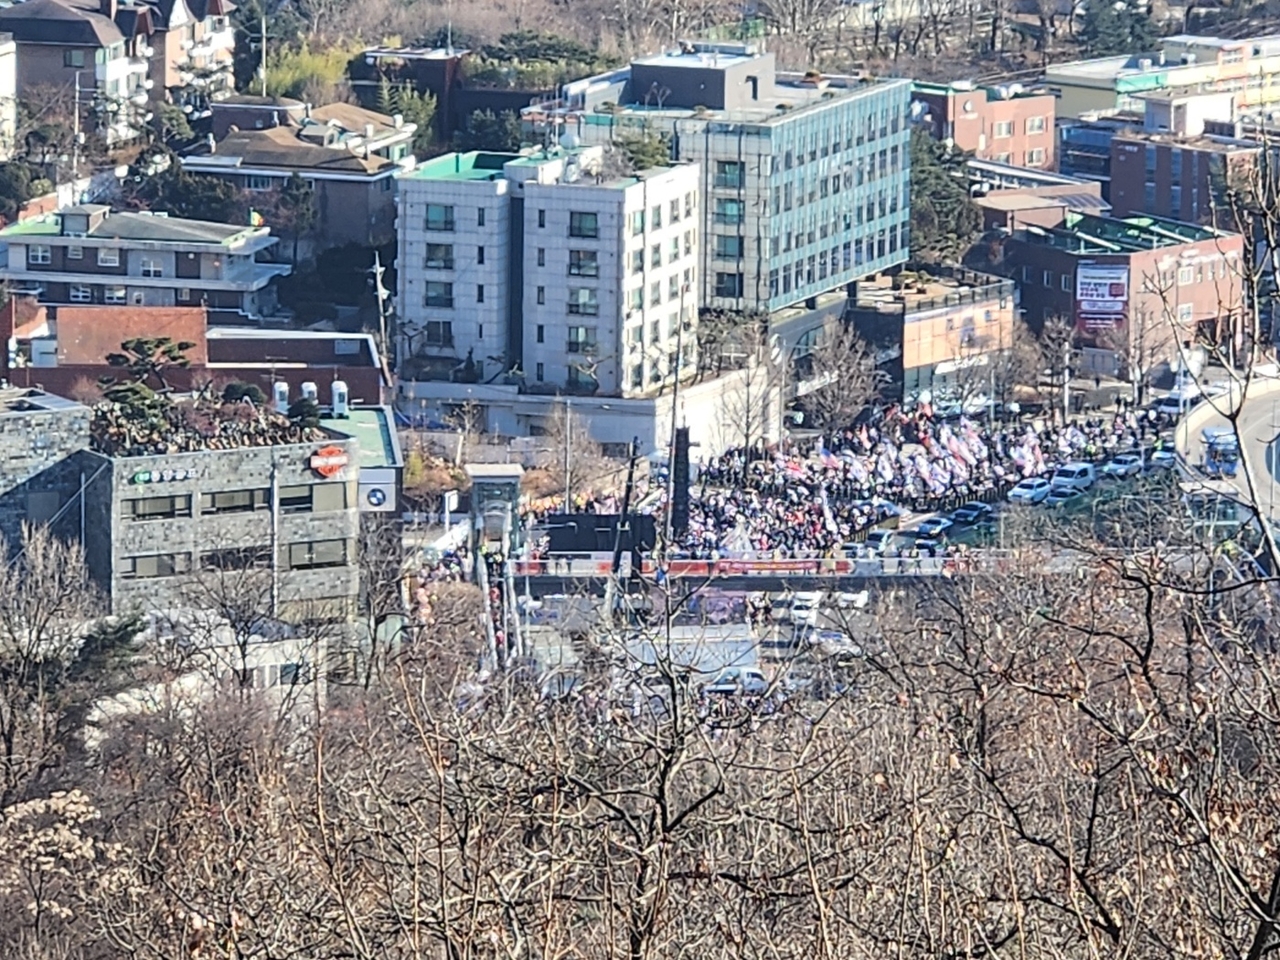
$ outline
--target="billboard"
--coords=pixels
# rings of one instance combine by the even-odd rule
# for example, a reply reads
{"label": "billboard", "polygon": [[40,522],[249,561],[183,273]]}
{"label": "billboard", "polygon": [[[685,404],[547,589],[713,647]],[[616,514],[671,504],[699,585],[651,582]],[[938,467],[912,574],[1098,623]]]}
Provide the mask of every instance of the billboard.
{"label": "billboard", "polygon": [[1083,331],[1090,332],[1115,328],[1123,323],[1126,317],[1129,295],[1129,270],[1126,265],[1106,264],[1083,265],[1077,266],[1075,303],[1078,326]]}

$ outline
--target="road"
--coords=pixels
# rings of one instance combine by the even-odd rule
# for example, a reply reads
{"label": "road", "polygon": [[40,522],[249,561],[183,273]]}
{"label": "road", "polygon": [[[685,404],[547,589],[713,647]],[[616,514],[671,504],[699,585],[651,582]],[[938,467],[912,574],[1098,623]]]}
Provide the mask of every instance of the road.
{"label": "road", "polygon": [[[1280,518],[1280,379],[1255,379],[1241,408],[1238,424],[1242,456],[1254,482],[1259,509],[1275,520]],[[1198,468],[1203,464],[1204,450],[1200,435],[1205,428],[1230,425],[1226,413],[1230,409],[1228,397],[1205,401],[1186,414],[1178,433],[1178,447],[1189,466]],[[1248,498],[1248,485],[1242,471],[1233,481],[1243,498]]]}

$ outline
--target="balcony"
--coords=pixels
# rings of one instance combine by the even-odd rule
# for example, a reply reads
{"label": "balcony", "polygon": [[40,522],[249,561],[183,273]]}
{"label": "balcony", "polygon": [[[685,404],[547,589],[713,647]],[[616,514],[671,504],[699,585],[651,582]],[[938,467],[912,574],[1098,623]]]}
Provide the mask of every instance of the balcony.
{"label": "balcony", "polygon": [[597,316],[599,312],[599,305],[595,302],[572,302],[568,304],[568,312],[570,315],[583,316]]}
{"label": "balcony", "polygon": [[455,266],[455,262],[453,258],[430,258],[425,261],[426,268],[431,269],[436,269],[453,270]]}
{"label": "balcony", "polygon": [[572,354],[592,356],[596,354],[598,349],[598,345],[595,341],[573,340],[569,340],[566,347],[567,353]]}

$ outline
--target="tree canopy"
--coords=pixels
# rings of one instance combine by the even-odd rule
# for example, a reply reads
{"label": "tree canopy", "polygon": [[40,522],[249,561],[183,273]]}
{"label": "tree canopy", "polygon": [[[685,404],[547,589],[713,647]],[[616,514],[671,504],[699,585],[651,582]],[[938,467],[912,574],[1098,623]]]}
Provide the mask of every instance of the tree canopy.
{"label": "tree canopy", "polygon": [[1145,52],[1154,48],[1159,37],[1156,26],[1147,12],[1123,2],[1106,3],[1095,1],[1086,4],[1078,34],[1080,41],[1089,56],[1096,57]]}
{"label": "tree canopy", "polygon": [[504,111],[495,115],[492,110],[473,111],[468,118],[465,129],[459,132],[457,136],[458,149],[463,151],[484,150],[499,152],[513,152],[519,149],[523,141],[523,134],[519,119],[513,111]]}
{"label": "tree canopy", "polygon": [[921,129],[912,132],[910,186],[911,250],[913,256],[925,261],[958,260],[975,238],[981,226],[980,214],[970,197],[964,167],[967,156],[934,139]]}

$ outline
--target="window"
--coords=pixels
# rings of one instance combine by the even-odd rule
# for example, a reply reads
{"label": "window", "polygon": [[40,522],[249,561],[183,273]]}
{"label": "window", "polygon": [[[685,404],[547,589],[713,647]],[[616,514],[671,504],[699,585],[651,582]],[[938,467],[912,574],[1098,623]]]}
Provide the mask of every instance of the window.
{"label": "window", "polygon": [[536,289],[536,303],[540,305],[544,305],[546,301],[545,296],[545,286],[538,286]]}
{"label": "window", "polygon": [[27,246],[27,262],[30,264],[51,264],[51,247],[47,245],[35,244]]}
{"label": "window", "polygon": [[631,368],[630,377],[630,384],[633,389],[639,389],[643,387],[643,363],[635,365]]}
{"label": "window", "polygon": [[685,256],[691,256],[693,249],[693,237],[694,235],[692,229],[684,232],[684,240],[683,247]]}
{"label": "window", "polygon": [[270,491],[267,487],[232,491],[224,491],[202,494],[200,498],[200,510],[202,515],[251,512],[270,508]]}
{"label": "window", "polygon": [[158,278],[163,276],[163,271],[161,262],[158,258],[142,257],[140,261],[141,276],[149,278]]}
{"label": "window", "polygon": [[307,663],[286,663],[279,666],[278,685],[283,686],[293,686],[310,683],[310,670]]}
{"label": "window", "polygon": [[119,266],[119,254],[120,252],[118,248],[103,247],[98,249],[97,254],[97,263],[101,266]]}
{"label": "window", "polygon": [[123,304],[127,302],[127,293],[126,288],[122,285],[109,285],[103,287],[103,302],[109,304]]}
{"label": "window", "polygon": [[1039,134],[1044,132],[1046,128],[1046,120],[1044,116],[1027,117],[1025,130],[1027,134]]}
{"label": "window", "polygon": [[482,265],[485,263],[485,246],[477,246],[477,264]]}
{"label": "window", "polygon": [[450,205],[427,203],[426,208],[426,229],[433,231],[454,231],[454,207]]}
{"label": "window", "polygon": [[209,572],[257,569],[269,569],[272,564],[271,548],[267,546],[249,546],[251,547],[231,548],[203,552],[200,556],[200,566],[202,570]]}
{"label": "window", "polygon": [[1193,320],[1194,310],[1192,304],[1179,304],[1177,312],[1177,318],[1179,323],[1189,323]]}
{"label": "window", "polygon": [[247,175],[245,181],[245,188],[250,191],[257,192],[263,192],[271,190],[273,186],[273,182],[271,177],[260,175]]}
{"label": "window", "polygon": [[654,281],[650,286],[650,293],[649,300],[650,306],[659,306],[662,301],[661,285],[660,281]]}
{"label": "window", "polygon": [[742,297],[743,281],[743,275],[739,273],[725,273],[717,272],[715,276],[715,289],[714,293],[715,297],[738,298]]}
{"label": "window", "polygon": [[176,495],[174,496],[151,497],[124,501],[125,516],[130,519],[137,520],[169,519],[191,516],[191,495]]}
{"label": "window", "polygon": [[290,569],[312,569],[347,565],[347,540],[322,540],[289,544],[287,550],[287,564]]}
{"label": "window", "polygon": [[717,161],[715,167],[715,174],[714,187],[725,188],[737,189],[743,187],[745,176],[745,163],[734,161]]}
{"label": "window", "polygon": [[541,344],[545,342],[545,326],[539,323],[536,327],[536,342]]}
{"label": "window", "polygon": [[634,311],[639,311],[643,309],[644,301],[643,303],[644,294],[643,287],[637,287],[629,291],[629,298],[628,302],[629,310]]}
{"label": "window", "polygon": [[1007,138],[1012,136],[1013,130],[1013,125],[1012,121],[999,121],[994,123],[993,128],[993,134],[995,138]]}
{"label": "window", "polygon": [[644,250],[636,250],[631,252],[632,267],[631,272],[634,274],[639,274],[643,272],[644,268]]}
{"label": "window", "polygon": [[680,203],[678,199],[670,201],[669,207],[669,222],[674,223],[678,222],[680,218]]}
{"label": "window", "polygon": [[736,225],[742,223],[744,205],[742,201],[731,199],[717,199],[715,203],[714,214],[714,221],[719,224]]}
{"label": "window", "polygon": [[434,307],[453,308],[453,283],[434,281],[426,281],[425,306]]}
{"label": "window", "polygon": [[1178,271],[1178,277],[1177,279],[1178,285],[1186,285],[1192,283],[1194,276],[1192,267],[1180,267]]}
{"label": "window", "polygon": [[538,228],[545,228],[546,224],[546,213],[545,209],[538,209]]}
{"label": "window", "polygon": [[1044,270],[1042,278],[1043,285],[1046,287],[1052,287],[1053,285],[1054,276],[1053,271],[1048,270]]}
{"label": "window", "polygon": [[656,205],[652,208],[651,215],[652,219],[651,226],[651,230],[660,230],[663,224],[662,213],[662,209],[661,205]]}
{"label": "window", "polygon": [[188,302],[192,299],[190,288],[179,288],[177,292],[177,300],[183,302]]}
{"label": "window", "polygon": [[735,236],[716,235],[715,240],[715,247],[714,254],[716,258],[735,260],[742,256],[742,238]]}
{"label": "window", "polygon": [[569,237],[595,239],[599,237],[597,214],[593,212],[570,212]]}
{"label": "window", "polygon": [[452,244],[432,244],[428,243],[426,249],[426,267],[436,269],[454,269],[454,250]]}
{"label": "window", "polygon": [[684,202],[684,214],[686,218],[691,217],[695,206],[693,192],[685,193]]}
{"label": "window", "polygon": [[535,368],[535,378],[537,382],[543,382],[545,378],[545,366],[543,362],[537,362]]}
{"label": "window", "polygon": [[1065,292],[1071,292],[1071,275],[1065,273],[1061,275],[1060,282],[1060,289]]}
{"label": "window", "polygon": [[484,285],[481,284],[476,286],[476,303],[485,303],[485,290]]}
{"label": "window", "polygon": [[340,482],[314,484],[311,488],[312,494],[312,512],[328,512],[344,510],[351,505],[348,501],[348,484]]}
{"label": "window", "polygon": [[594,277],[598,276],[598,260],[596,251],[571,250],[569,258],[569,275],[576,276]]}
{"label": "window", "polygon": [[597,298],[597,291],[593,288],[569,288],[568,314],[573,315],[597,316],[599,309]]}
{"label": "window", "polygon": [[297,513],[310,512],[312,508],[312,485],[293,485],[280,487],[278,495],[279,508],[282,513]]}
{"label": "window", "polygon": [[77,69],[85,67],[85,56],[83,50],[69,49],[63,52],[64,67]]}
{"label": "window", "polygon": [[70,260],[79,260],[83,259],[83,247],[79,245],[71,245],[66,248],[66,257]]}
{"label": "window", "polygon": [[486,213],[485,208],[481,207],[477,209],[477,226],[484,227],[486,222]]}
{"label": "window", "polygon": [[1042,165],[1045,160],[1045,150],[1042,148],[1034,148],[1026,152],[1026,165],[1031,166],[1035,166]]}
{"label": "window", "polygon": [[680,237],[672,237],[669,243],[668,252],[668,263],[675,263],[680,257]]}
{"label": "window", "polygon": [[125,579],[146,579],[167,577],[188,572],[190,567],[190,553],[168,553],[124,558],[121,563],[120,575]]}
{"label": "window", "polygon": [[478,329],[477,335],[479,339],[484,340],[484,325],[481,323],[477,325]]}
{"label": "window", "polygon": [[546,253],[545,248],[537,248],[537,265],[540,267],[545,267],[546,261]]}
{"label": "window", "polygon": [[438,347],[453,347],[452,325],[450,321],[428,321],[425,325],[425,341],[427,345]]}
{"label": "window", "polygon": [[660,244],[652,244],[650,251],[650,266],[655,269],[662,267],[662,253]]}
{"label": "window", "polygon": [[668,301],[678,300],[680,296],[680,284],[678,276],[674,275],[669,277],[668,286]]}
{"label": "window", "polygon": [[631,230],[632,236],[638,236],[643,234],[645,229],[645,212],[642,210],[632,212],[630,216]]}
{"label": "window", "polygon": [[661,321],[657,319],[651,320],[650,329],[650,340],[651,344],[657,344],[662,339],[661,332]]}
{"label": "window", "polygon": [[74,303],[88,303],[92,301],[92,288],[87,285],[72,284],[69,288],[69,300]]}
{"label": "window", "polygon": [[568,333],[567,352],[571,354],[589,354],[594,352],[596,348],[596,329],[592,327],[578,326],[569,326]]}

